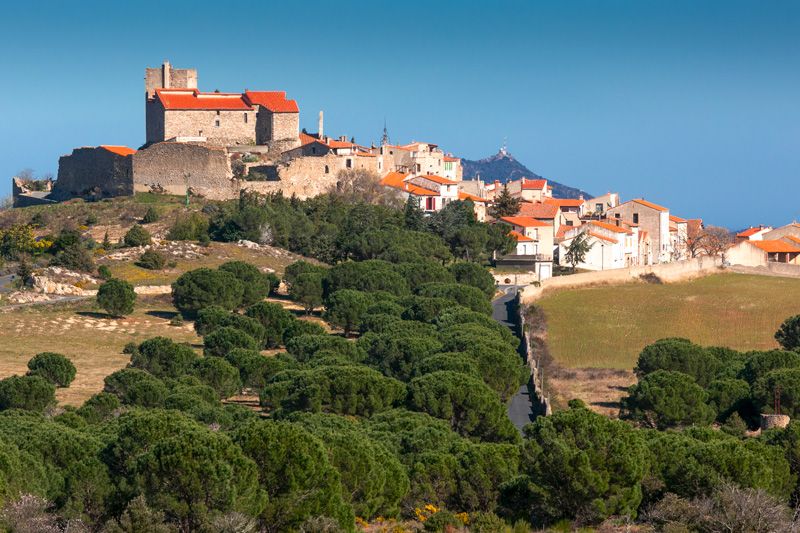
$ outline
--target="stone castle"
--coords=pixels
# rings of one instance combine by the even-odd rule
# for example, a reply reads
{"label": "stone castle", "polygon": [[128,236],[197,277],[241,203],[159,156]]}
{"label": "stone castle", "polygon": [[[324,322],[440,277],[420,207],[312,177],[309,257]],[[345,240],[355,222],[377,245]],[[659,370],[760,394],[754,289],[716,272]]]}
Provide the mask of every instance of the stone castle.
{"label": "stone castle", "polygon": [[436,144],[414,142],[404,145],[390,145],[386,134],[380,146],[363,146],[345,137],[332,138],[324,135],[323,115],[320,111],[317,134],[299,130],[299,105],[282,91],[245,91],[241,93],[201,92],[198,88],[198,75],[196,69],[176,69],[167,60],[159,67],[145,69],[145,143],[138,149],[112,145],[78,148],[60,158],[57,178],[49,192],[34,192],[18,179],[14,179],[14,206],[21,206],[61,201],[78,197],[93,199],[129,195],[142,190],[182,195],[191,194],[217,200],[236,198],[244,190],[266,193],[278,191],[303,198],[322,194],[336,185],[340,170],[364,169],[382,176],[392,171],[434,174],[460,181],[462,173],[460,160],[444,153]]}

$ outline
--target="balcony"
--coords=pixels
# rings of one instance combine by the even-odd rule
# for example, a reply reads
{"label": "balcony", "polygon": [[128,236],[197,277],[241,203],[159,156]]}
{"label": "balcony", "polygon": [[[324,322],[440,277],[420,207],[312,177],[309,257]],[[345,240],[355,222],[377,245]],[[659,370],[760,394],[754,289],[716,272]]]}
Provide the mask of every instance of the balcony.
{"label": "balcony", "polygon": [[534,265],[537,263],[551,263],[553,259],[551,255],[541,254],[520,255],[518,254],[506,254],[508,255],[498,256],[495,259],[496,266],[523,266]]}

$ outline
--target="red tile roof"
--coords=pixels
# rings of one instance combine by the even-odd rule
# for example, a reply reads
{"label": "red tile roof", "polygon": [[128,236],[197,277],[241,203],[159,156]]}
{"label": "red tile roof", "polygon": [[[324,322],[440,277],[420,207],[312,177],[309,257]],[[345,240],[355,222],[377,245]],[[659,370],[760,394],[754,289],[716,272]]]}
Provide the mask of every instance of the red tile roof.
{"label": "red tile roof", "polygon": [[458,195],[459,200],[466,200],[468,199],[474,201],[472,202],[481,203],[485,203],[488,201],[487,200],[478,196],[469,193],[463,192],[459,192]]}
{"label": "red tile roof", "polygon": [[584,200],[578,199],[563,199],[547,198],[543,201],[546,203],[560,207],[580,207],[584,204]]}
{"label": "red tile roof", "polygon": [[443,159],[446,162],[459,162],[460,160],[460,158],[449,156],[444,156]]}
{"label": "red tile roof", "polygon": [[687,221],[688,220],[672,215],[670,215],[669,219],[671,222],[678,223],[686,223]]}
{"label": "red tile roof", "polygon": [[298,113],[299,109],[296,100],[287,100],[285,91],[245,91],[244,96],[246,101],[253,105],[259,105],[264,107],[273,112],[287,112]]}
{"label": "red tile roof", "polygon": [[606,241],[607,242],[616,243],[619,242],[609,237],[605,236],[601,234],[590,231],[586,232],[591,236],[598,239]]}
{"label": "red tile roof", "polygon": [[166,110],[253,110],[253,108],[244,98],[242,94],[236,93],[202,93],[195,89],[156,89],[156,97],[161,103]]}
{"label": "red tile roof", "polygon": [[621,227],[616,226],[616,225],[604,222],[594,220],[587,223],[591,225],[608,230],[613,232],[631,234],[632,232]]}
{"label": "red tile roof", "polygon": [[634,199],[630,201],[632,201],[653,209],[663,212],[668,211],[668,209],[667,208],[642,199]]}
{"label": "red tile roof", "polygon": [[553,219],[557,216],[559,209],[557,206],[540,202],[526,202],[524,201],[520,203],[520,209],[518,214],[522,216],[528,216],[540,219]]}
{"label": "red tile roof", "polygon": [[137,150],[125,146],[109,145],[100,145],[100,147],[108,151],[116,154],[122,156],[127,156],[137,152]]}
{"label": "red tile roof", "polygon": [[528,216],[512,216],[508,217],[501,217],[501,220],[514,225],[522,227],[550,227],[550,224],[548,224],[535,218]]}
{"label": "red tile roof", "polygon": [[763,240],[759,241],[745,241],[769,253],[800,253],[800,247],[794,245],[784,241],[778,240]]}
{"label": "red tile roof", "polygon": [[410,175],[398,172],[390,172],[381,180],[381,184],[404,191],[417,196],[437,196],[440,195],[436,192],[405,181]]}
{"label": "red tile roof", "polygon": [[792,235],[787,235],[782,238],[784,239],[788,239],[790,242],[795,243],[800,245],[800,238],[797,237]]}
{"label": "red tile roof", "polygon": [[535,180],[526,179],[524,183],[522,183],[521,188],[528,190],[541,190],[547,187],[547,180],[543,179],[533,179]]}
{"label": "red tile roof", "polygon": [[531,238],[524,235],[523,234],[513,230],[508,233],[508,235],[512,237],[519,242],[530,242],[535,240]]}
{"label": "red tile roof", "polygon": [[435,183],[443,185],[452,185],[457,183],[452,180],[436,175],[429,174],[429,175],[418,174],[414,177],[422,178],[426,179]]}
{"label": "red tile roof", "polygon": [[752,227],[748,229],[741,232],[737,233],[736,237],[749,237],[765,229],[765,228],[760,226],[758,227]]}

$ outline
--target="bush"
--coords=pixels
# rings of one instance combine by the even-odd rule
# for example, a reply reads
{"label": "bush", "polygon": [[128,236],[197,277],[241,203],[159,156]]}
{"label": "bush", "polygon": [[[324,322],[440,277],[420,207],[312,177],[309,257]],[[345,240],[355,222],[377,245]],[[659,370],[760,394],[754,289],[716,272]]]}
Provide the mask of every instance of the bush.
{"label": "bush", "polygon": [[264,274],[258,268],[251,264],[241,261],[231,261],[221,265],[219,269],[233,274],[242,284],[244,288],[242,303],[243,306],[248,306],[261,301],[277,288],[279,281],[277,277],[273,274]]}
{"label": "bush", "polygon": [[161,217],[159,211],[153,206],[149,206],[142,220],[142,224],[149,224],[158,221]]}
{"label": "bush", "polygon": [[78,242],[59,249],[50,264],[64,267],[72,270],[90,273],[95,269],[94,261],[91,253],[82,243]]}
{"label": "bush", "polygon": [[90,212],[87,216],[85,220],[85,224],[88,226],[91,226],[98,223],[98,219],[97,215],[94,212]]}
{"label": "bush", "polygon": [[98,270],[98,276],[102,279],[106,281],[110,280],[113,276],[111,271],[109,267],[105,265],[100,265],[97,270]]}
{"label": "bush", "polygon": [[775,334],[775,338],[782,347],[786,350],[796,350],[800,349],[800,315],[795,315],[785,320]]}
{"label": "bush", "polygon": [[36,375],[29,376],[13,376],[0,380],[0,411],[8,409],[21,409],[39,412],[43,412],[48,407],[55,404],[55,386],[43,377]]}
{"label": "bush", "polygon": [[37,375],[46,379],[50,382],[59,387],[68,387],[75,377],[76,373],[76,369],[73,363],[66,357],[60,354],[49,352],[44,352],[36,355],[28,362],[29,375]]}
{"label": "bush", "polygon": [[678,426],[711,424],[715,417],[714,409],[707,405],[708,393],[696,383],[692,377],[680,372],[659,370],[645,376],[628,390],[628,396],[622,399],[621,416],[640,422],[646,426],[661,429]]}
{"label": "bush", "polygon": [[178,215],[175,222],[168,232],[167,237],[170,240],[182,240],[186,241],[191,240],[208,240],[208,233],[209,223],[207,218],[198,212],[191,212],[191,213]]}
{"label": "bush", "polygon": [[98,290],[96,298],[98,305],[104,309],[109,314],[115,317],[119,317],[131,314],[134,309],[134,304],[136,300],[136,294],[132,285],[126,281],[118,279],[110,279],[102,284]]}
{"label": "bush", "polygon": [[151,236],[148,230],[146,230],[142,225],[137,224],[130,228],[126,233],[123,239],[125,246],[132,247],[145,246],[151,244]]}
{"label": "bush", "polygon": [[231,350],[239,348],[247,350],[258,350],[260,347],[258,341],[243,331],[234,327],[224,326],[214,330],[204,338],[204,355],[211,356],[225,357]]}
{"label": "bush", "polygon": [[166,259],[164,255],[157,251],[153,250],[146,250],[140,257],[136,264],[142,268],[153,270],[159,270],[163,269],[166,263]]}
{"label": "bush", "polygon": [[232,274],[228,272],[206,268],[201,268],[184,273],[172,285],[172,296],[175,307],[185,316],[194,318],[199,310],[214,305],[229,310],[235,309],[241,305],[244,292],[244,288],[241,282]]}

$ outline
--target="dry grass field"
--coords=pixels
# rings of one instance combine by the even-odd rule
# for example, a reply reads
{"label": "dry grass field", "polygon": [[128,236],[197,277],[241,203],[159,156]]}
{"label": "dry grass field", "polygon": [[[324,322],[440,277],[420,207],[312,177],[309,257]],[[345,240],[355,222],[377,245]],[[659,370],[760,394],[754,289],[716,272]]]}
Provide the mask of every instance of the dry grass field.
{"label": "dry grass field", "polygon": [[11,310],[0,311],[0,379],[15,374],[25,374],[27,361],[36,353],[47,351],[62,353],[71,359],[77,368],[76,378],[69,388],[56,390],[59,403],[78,406],[91,395],[102,390],[104,377],[126,365],[130,357],[121,351],[128,342],[140,342],[154,336],[167,336],[179,342],[188,342],[199,346],[201,340],[195,333],[190,322],[180,326],[172,326],[168,323],[176,311],[168,298],[157,298],[139,299],[134,314],[123,319],[111,319],[95,307],[93,300],[71,303],[33,306]]}
{"label": "dry grass field", "polygon": [[547,344],[555,364],[549,382],[559,405],[572,398],[581,398],[601,412],[615,412],[615,403],[623,393],[625,386],[636,381],[631,371],[642,348],[660,338],[676,336],[688,338],[699,344],[726,346],[740,350],[775,348],[777,344],[772,335],[786,317],[800,313],[800,279],[734,274],[720,274],[680,283],[659,285],[641,283],[561,291],[545,297],[537,303],[545,312],[547,323]]}

